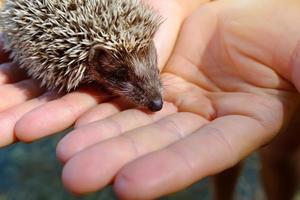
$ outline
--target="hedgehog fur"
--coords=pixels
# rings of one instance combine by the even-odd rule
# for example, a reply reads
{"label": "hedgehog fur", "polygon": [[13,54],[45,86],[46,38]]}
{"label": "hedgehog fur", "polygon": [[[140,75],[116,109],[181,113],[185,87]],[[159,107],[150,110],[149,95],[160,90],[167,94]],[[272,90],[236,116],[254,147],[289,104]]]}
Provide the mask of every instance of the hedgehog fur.
{"label": "hedgehog fur", "polygon": [[25,68],[30,76],[41,81],[41,85],[51,89],[56,89],[60,91],[70,91],[75,89],[82,83],[92,81],[88,74],[89,69],[88,58],[91,47],[97,44],[103,48],[108,50],[121,60],[120,52],[127,52],[128,54],[140,51],[151,43],[154,35],[158,28],[161,22],[161,18],[148,6],[138,0],[27,0],[7,0],[5,7],[1,12],[0,24],[3,31],[6,42],[5,48],[11,52],[11,59],[18,63],[21,68]]}

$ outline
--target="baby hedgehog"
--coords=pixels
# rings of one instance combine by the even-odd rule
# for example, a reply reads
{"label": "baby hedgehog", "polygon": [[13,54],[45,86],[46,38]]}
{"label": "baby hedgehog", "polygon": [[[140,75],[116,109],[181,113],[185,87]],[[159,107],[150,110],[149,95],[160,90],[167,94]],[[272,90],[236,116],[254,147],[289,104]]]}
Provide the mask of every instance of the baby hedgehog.
{"label": "baby hedgehog", "polygon": [[162,107],[162,89],[157,66],[157,53],[153,41],[153,37],[161,22],[161,17],[151,8],[139,0],[10,0],[6,0],[6,6],[1,12],[0,22],[6,43],[5,48],[11,52],[11,58],[27,71],[30,76],[41,81],[41,85],[51,89],[55,89],[61,92],[68,92],[77,88],[80,84],[95,81],[99,83],[113,93],[125,97],[131,102],[139,106],[146,107],[152,111],[159,111]]}

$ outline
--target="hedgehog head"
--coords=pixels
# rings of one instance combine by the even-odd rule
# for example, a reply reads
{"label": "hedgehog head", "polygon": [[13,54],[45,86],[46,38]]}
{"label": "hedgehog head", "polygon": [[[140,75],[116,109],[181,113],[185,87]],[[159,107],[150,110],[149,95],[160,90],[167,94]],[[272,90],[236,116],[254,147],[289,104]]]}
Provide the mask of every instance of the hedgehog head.
{"label": "hedgehog head", "polygon": [[153,41],[149,45],[145,46],[137,51],[130,52],[126,51],[121,51],[115,52],[111,50],[104,48],[103,45],[95,45],[90,49],[88,61],[90,66],[89,75],[94,80],[108,87],[112,92],[120,95],[126,97],[132,102],[139,106],[147,107],[152,111],[159,111],[162,107],[162,88],[159,76],[159,71],[157,65],[157,53]]}
{"label": "hedgehog head", "polygon": [[33,78],[40,80],[42,86],[62,92],[68,92],[78,88],[80,84],[92,81],[96,81],[112,92],[126,97],[132,102],[140,106],[145,106],[154,111],[160,110],[162,106],[161,87],[157,65],[157,56],[155,47],[153,43],[153,38],[161,23],[161,17],[149,6],[138,0],[67,0],[63,1],[57,0],[6,0],[6,8],[0,12],[0,26],[5,34],[5,48],[11,52],[11,58]]}

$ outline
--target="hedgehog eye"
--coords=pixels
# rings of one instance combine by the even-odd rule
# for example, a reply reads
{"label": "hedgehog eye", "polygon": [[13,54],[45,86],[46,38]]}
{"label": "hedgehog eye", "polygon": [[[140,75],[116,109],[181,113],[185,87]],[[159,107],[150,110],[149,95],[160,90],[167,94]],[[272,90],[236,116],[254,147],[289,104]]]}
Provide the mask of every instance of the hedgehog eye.
{"label": "hedgehog eye", "polygon": [[113,79],[115,79],[117,81],[124,81],[128,80],[128,75],[129,77],[128,70],[124,68],[120,68],[122,69],[117,69],[113,71],[112,75]]}

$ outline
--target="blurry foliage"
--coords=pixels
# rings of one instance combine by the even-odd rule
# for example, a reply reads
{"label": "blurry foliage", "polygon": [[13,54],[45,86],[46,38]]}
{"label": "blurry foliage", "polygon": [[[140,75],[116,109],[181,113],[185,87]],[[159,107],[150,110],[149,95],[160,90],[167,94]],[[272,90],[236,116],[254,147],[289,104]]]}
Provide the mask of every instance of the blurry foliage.
{"label": "blurry foliage", "polygon": [[[79,199],[86,200],[111,200],[116,199],[111,188],[111,186],[100,192],[82,197],[78,197],[72,196],[69,192],[64,189],[60,180],[61,166],[55,156],[55,147],[61,136],[54,136],[56,137],[47,138],[31,144],[16,144],[4,149],[0,149],[0,200],[75,200]],[[243,173],[240,178],[237,190],[237,199],[242,200],[254,200],[263,199],[260,183],[258,178],[259,164],[256,156],[252,156],[248,160]],[[179,200],[183,199],[194,200],[203,200],[212,199],[212,187],[208,179],[205,179],[185,190],[169,196],[160,199],[165,200]]]}
{"label": "blurry foliage", "polygon": [[105,199],[109,200],[114,198],[112,190],[108,188],[99,193],[82,197],[75,197],[65,190],[64,189],[60,180],[61,166],[55,156],[55,146],[60,137],[54,137],[50,139],[46,139],[30,144],[17,144],[2,150],[0,150],[0,165],[1,169],[0,174],[0,200],[24,200],[22,199],[31,200],[68,200],[79,199],[88,200]]}

